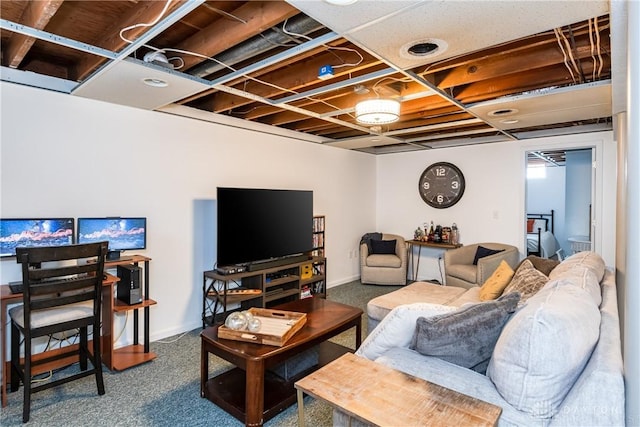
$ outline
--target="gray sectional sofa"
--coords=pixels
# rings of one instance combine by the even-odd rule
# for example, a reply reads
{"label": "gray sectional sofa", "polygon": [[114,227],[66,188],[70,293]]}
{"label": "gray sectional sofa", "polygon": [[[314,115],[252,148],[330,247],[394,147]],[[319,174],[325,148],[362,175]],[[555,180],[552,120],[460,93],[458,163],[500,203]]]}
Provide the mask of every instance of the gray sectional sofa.
{"label": "gray sectional sofa", "polygon": [[[412,375],[502,407],[500,426],[624,426],[624,386],[618,311],[614,273],[606,268],[601,257],[593,252],[581,252],[568,258],[552,270],[545,285],[515,311],[500,330],[485,375],[439,358],[422,354],[411,348],[417,320],[464,310],[470,307],[467,303],[479,303],[478,288],[464,289],[434,285],[406,287],[381,300],[373,300],[368,309],[370,332],[356,354]],[[334,413],[334,425],[364,425],[336,409]],[[403,299],[410,304],[396,304]]]}

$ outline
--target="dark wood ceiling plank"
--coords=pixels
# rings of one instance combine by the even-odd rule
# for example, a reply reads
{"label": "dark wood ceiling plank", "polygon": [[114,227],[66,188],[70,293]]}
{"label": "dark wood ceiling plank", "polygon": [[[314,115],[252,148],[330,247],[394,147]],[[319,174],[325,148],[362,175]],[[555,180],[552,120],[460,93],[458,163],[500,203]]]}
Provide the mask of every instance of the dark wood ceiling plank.
{"label": "dark wood ceiling plank", "polygon": [[[332,54],[324,54],[311,57],[290,67],[281,68],[267,75],[263,75],[258,78],[275,86],[262,84],[251,79],[235,87],[239,89],[245,89],[254,94],[270,99],[276,99],[280,96],[287,96],[296,92],[305,91],[326,83],[318,77],[319,68],[335,58]],[[369,73],[385,66],[380,61],[369,58],[368,62],[364,60],[360,65],[334,69],[334,81],[341,77],[357,76]],[[222,112],[234,107],[229,102],[234,100],[227,95],[229,94],[219,92],[214,95],[214,112]],[[290,90],[281,90],[276,87],[286,88]],[[251,99],[246,102],[251,103]]]}
{"label": "dark wood ceiling plank", "polygon": [[[20,21],[22,24],[35,29],[44,29],[47,24],[55,14],[62,4],[64,0],[48,0],[46,1],[33,1],[28,3]],[[3,54],[3,64],[12,68],[17,68],[20,64],[26,55],[36,39],[22,34],[14,33],[11,37],[8,45]]]}
{"label": "dark wood ceiling plank", "polygon": [[[529,70],[533,68],[541,68],[557,64],[563,64],[564,57],[557,44],[548,44],[521,52],[517,55],[503,54],[492,55],[436,74],[434,79],[437,86],[442,89],[470,83]],[[576,40],[575,56],[580,59],[591,59],[591,46],[587,36]],[[603,36],[600,50],[608,56],[609,48],[609,38]]]}
{"label": "dark wood ceiling plank", "polygon": [[[236,20],[226,19],[220,19],[178,45],[178,49],[189,51],[210,57],[214,56],[235,45],[250,38],[299,13],[299,11],[283,1],[277,1],[255,2],[251,1],[246,3],[231,13],[247,23],[245,24]],[[188,69],[204,61],[203,58],[191,55],[186,55],[182,57],[185,62],[184,69]]]}
{"label": "dark wood ceiling plank", "polygon": [[[462,87],[455,91],[454,95],[456,99],[465,104],[469,104],[497,98],[502,96],[518,94],[523,92],[556,86],[565,86],[573,83],[571,76],[564,65],[557,64],[552,66],[539,69],[533,69],[510,75],[488,79]],[[605,74],[601,77],[605,79],[610,77],[610,63],[608,58],[602,57],[605,61]],[[593,65],[590,61],[585,61],[583,65],[586,73],[591,73]]]}
{"label": "dark wood ceiling plank", "polygon": [[[126,12],[119,21],[115,21],[110,27],[102,36],[99,44],[102,48],[117,52],[129,44],[120,37],[120,31],[125,28],[141,23],[153,22],[157,18],[164,8],[166,3],[163,1],[143,1],[138,3]],[[78,80],[83,80],[106,61],[103,57],[93,56],[91,57],[86,57],[77,65],[75,73]],[[123,35],[129,40],[134,40],[149,30],[149,27],[137,27],[128,31]],[[165,13],[165,17],[179,7],[185,0],[173,0]]]}

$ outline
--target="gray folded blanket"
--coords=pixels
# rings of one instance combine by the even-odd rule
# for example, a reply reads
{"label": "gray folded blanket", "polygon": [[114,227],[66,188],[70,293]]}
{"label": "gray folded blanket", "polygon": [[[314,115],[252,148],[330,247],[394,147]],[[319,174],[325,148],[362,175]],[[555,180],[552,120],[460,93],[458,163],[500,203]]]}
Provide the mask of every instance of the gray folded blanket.
{"label": "gray folded blanket", "polygon": [[361,239],[360,244],[366,243],[368,248],[368,252],[371,253],[372,251],[371,240],[382,240],[382,233],[378,232],[374,232],[370,233],[367,233],[363,235]]}

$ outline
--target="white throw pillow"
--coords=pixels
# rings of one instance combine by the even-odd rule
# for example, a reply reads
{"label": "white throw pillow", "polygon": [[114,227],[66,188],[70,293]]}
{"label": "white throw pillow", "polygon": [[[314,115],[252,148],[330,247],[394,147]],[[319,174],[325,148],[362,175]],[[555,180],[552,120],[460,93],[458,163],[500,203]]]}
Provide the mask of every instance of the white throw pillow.
{"label": "white throw pillow", "polygon": [[541,419],[551,418],[557,413],[562,402],[587,363],[599,337],[600,313],[588,292],[565,280],[552,281],[530,299],[522,309],[516,312],[504,328],[497,342],[487,370],[487,375],[495,385],[497,390],[504,399],[517,409]]}
{"label": "white throw pillow", "polygon": [[444,305],[428,303],[414,303],[395,307],[378,325],[367,337],[359,348],[355,353],[369,359],[373,360],[385,353],[388,349],[396,347],[403,347],[408,348],[411,342],[416,326],[416,322],[419,317],[428,317],[457,310],[458,308]]}

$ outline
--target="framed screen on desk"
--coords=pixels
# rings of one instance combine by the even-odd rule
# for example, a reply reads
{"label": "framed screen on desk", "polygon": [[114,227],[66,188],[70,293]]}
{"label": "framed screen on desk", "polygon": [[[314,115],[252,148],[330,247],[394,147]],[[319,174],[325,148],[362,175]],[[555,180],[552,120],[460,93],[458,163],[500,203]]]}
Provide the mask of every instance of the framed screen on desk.
{"label": "framed screen on desk", "polygon": [[16,255],[16,247],[36,247],[69,245],[74,243],[74,218],[12,218],[10,219],[0,219],[0,257],[11,257]]}
{"label": "framed screen on desk", "polygon": [[147,222],[145,217],[106,217],[104,218],[78,218],[77,229],[77,239],[78,243],[88,243],[104,241],[108,241],[109,245],[109,252],[117,253],[127,250],[139,250],[146,249],[146,242]]}

